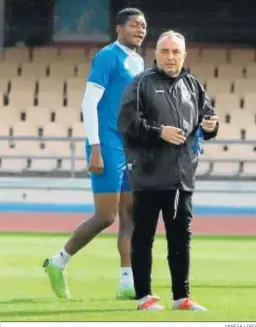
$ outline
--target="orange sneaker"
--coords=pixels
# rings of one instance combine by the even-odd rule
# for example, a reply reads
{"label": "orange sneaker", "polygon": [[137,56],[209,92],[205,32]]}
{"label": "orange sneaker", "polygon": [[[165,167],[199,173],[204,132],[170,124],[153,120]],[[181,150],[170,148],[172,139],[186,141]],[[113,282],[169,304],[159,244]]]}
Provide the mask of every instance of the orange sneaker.
{"label": "orange sneaker", "polygon": [[184,310],[201,311],[206,311],[208,310],[204,307],[200,305],[191,299],[189,298],[183,298],[185,299],[180,299],[173,302],[173,304],[172,308],[175,310]]}
{"label": "orange sneaker", "polygon": [[155,311],[163,311],[164,309],[165,308],[158,303],[159,299],[159,297],[157,296],[148,295],[139,300],[139,303],[137,308],[138,310]]}

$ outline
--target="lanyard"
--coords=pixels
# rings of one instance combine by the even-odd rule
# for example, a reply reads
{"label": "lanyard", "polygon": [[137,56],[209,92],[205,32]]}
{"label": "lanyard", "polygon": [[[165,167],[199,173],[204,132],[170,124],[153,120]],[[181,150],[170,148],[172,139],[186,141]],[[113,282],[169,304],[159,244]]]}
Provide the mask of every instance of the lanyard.
{"label": "lanyard", "polygon": [[204,141],[203,132],[201,128],[202,127],[199,127],[196,132],[195,138],[194,142],[192,146],[192,152],[196,154],[197,153],[204,154],[204,152],[203,145],[202,145]]}

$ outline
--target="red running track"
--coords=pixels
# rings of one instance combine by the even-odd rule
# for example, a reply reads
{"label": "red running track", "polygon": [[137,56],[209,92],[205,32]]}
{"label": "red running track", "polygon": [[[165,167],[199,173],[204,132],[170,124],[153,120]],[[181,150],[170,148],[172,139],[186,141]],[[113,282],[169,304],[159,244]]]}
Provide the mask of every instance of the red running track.
{"label": "red running track", "polygon": [[[89,217],[89,215],[81,214],[59,213],[39,213],[0,213],[0,231],[19,232],[54,232],[59,233],[68,232],[72,232],[80,222]],[[193,234],[220,235],[256,235],[256,216],[212,216],[199,216],[195,217],[192,226]],[[116,223],[107,230],[107,232],[116,232],[118,228],[118,224]],[[160,219],[158,227],[158,232],[164,232],[164,227]]]}

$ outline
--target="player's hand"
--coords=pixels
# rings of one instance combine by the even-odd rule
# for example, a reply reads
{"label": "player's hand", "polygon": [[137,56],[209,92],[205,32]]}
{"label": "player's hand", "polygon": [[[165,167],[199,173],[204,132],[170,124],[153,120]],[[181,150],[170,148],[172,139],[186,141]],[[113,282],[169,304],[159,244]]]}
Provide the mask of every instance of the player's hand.
{"label": "player's hand", "polygon": [[219,120],[219,117],[216,115],[212,116],[204,118],[203,119],[201,125],[202,129],[206,132],[212,132],[214,131]]}
{"label": "player's hand", "polygon": [[101,153],[100,145],[92,145],[91,148],[91,154],[89,162],[89,166],[88,169],[90,173],[99,174],[101,174],[102,173],[104,169],[104,165]]}
{"label": "player's hand", "polygon": [[186,138],[183,131],[179,128],[177,128],[173,126],[162,126],[161,138],[167,142],[177,145],[185,144]]}

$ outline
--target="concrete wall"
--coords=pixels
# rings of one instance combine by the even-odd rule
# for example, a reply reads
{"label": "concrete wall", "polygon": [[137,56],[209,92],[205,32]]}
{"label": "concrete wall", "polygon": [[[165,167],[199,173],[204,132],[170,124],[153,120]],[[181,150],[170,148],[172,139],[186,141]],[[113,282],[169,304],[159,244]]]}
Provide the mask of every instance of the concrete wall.
{"label": "concrete wall", "polygon": [[[90,181],[87,179],[71,180],[73,179],[24,179],[2,179],[0,182],[0,208],[11,208],[18,205],[26,205],[28,208],[31,204],[35,209],[37,204],[44,205],[67,206],[78,206],[86,205],[88,208],[93,206],[92,195],[90,185]],[[256,212],[255,196],[256,194],[256,182],[206,182],[198,181],[196,185],[196,190],[194,196],[194,205],[196,210],[204,208],[210,210],[209,214],[215,211],[219,208],[229,209],[233,212],[235,210],[248,212],[248,210]]]}
{"label": "concrete wall", "polygon": [[[72,232],[81,221],[90,218],[91,214],[94,210],[89,180],[51,179],[0,179],[0,231],[25,232]],[[220,182],[216,183],[204,182],[198,182],[194,196],[194,217],[192,225],[193,234],[216,235],[256,235],[256,212],[255,197],[256,183]],[[108,232],[118,232],[118,221],[105,231]],[[164,232],[164,226],[161,218],[156,231],[160,233]]]}

